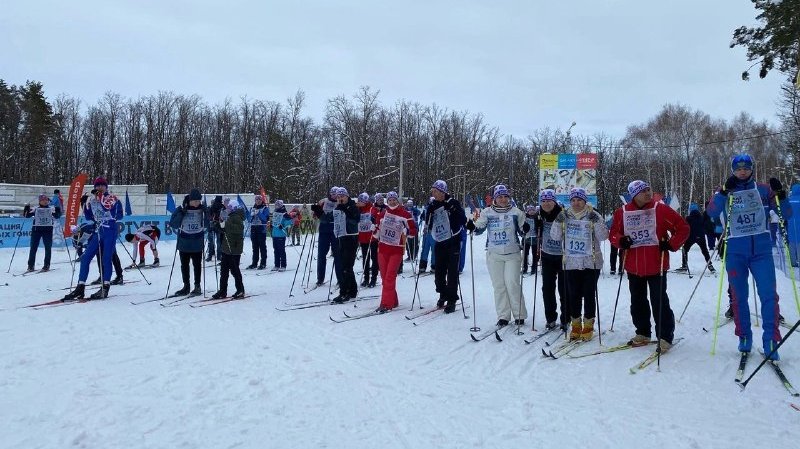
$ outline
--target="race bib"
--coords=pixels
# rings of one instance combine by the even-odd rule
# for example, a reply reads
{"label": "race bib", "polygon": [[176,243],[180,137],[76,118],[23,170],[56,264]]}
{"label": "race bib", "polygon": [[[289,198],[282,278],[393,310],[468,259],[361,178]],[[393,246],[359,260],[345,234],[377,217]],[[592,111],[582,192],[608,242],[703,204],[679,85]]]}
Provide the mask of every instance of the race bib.
{"label": "race bib", "polygon": [[202,209],[188,209],[184,211],[184,216],[181,225],[180,229],[182,233],[195,234],[203,232],[204,230],[202,225],[203,213]]}
{"label": "race bib", "polygon": [[333,226],[334,236],[338,238],[346,235],[346,217],[344,211],[340,210],[333,210]]}
{"label": "race bib", "polygon": [[632,211],[623,210],[623,224],[624,234],[629,236],[632,241],[632,248],[643,246],[656,246],[659,244],[656,232],[656,208]]}
{"label": "race bib", "polygon": [[405,232],[405,219],[392,214],[386,214],[381,221],[379,238],[380,242],[394,246],[402,246],[402,236]]}
{"label": "race bib", "polygon": [[451,238],[453,234],[450,228],[450,223],[448,214],[444,207],[440,207],[433,212],[432,231],[432,237],[437,242],[441,242]]}
{"label": "race bib", "polygon": [[487,239],[487,245],[494,248],[503,247],[509,245],[514,234],[514,226],[511,214],[501,214],[499,215],[491,215],[487,216],[487,230],[488,234]]}
{"label": "race bib", "polygon": [[276,228],[280,225],[281,225],[283,221],[284,213],[282,212],[273,212],[271,216],[271,222],[273,227]]}
{"label": "race bib", "polygon": [[567,219],[565,223],[564,242],[565,248],[568,256],[587,256],[592,254],[592,222],[587,220],[583,220]]}
{"label": "race bib", "polygon": [[96,223],[103,227],[108,227],[108,222],[111,221],[111,216],[110,212],[103,207],[102,199],[95,197],[90,200],[89,204]]}
{"label": "race bib", "polygon": [[543,234],[542,241],[543,239],[542,251],[548,254],[553,255],[562,255],[562,248],[560,240],[553,240],[550,233],[552,228],[553,222],[546,222],[546,220],[543,224]]}
{"label": "race bib", "polygon": [[40,207],[35,209],[34,214],[34,222],[33,226],[54,226],[53,212],[52,208],[44,208]]}
{"label": "race bib", "polygon": [[766,223],[766,215],[760,194],[756,188],[742,191],[732,192],[728,193],[732,196],[731,217],[730,215],[729,232],[731,238],[744,237],[769,232]]}
{"label": "race bib", "polygon": [[372,223],[371,219],[372,215],[369,213],[361,213],[359,222],[358,226],[358,230],[360,233],[365,232],[370,232],[372,227]]}

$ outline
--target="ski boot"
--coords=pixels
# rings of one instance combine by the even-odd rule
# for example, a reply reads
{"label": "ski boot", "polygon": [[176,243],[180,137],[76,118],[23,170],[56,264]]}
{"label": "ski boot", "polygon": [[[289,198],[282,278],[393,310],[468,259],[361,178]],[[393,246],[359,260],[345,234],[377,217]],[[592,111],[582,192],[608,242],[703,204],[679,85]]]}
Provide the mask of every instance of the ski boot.
{"label": "ski boot", "polygon": [[588,341],[592,339],[594,334],[594,326],[595,318],[584,318],[582,331],[581,336],[581,340]]}
{"label": "ski boot", "polygon": [[30,273],[35,271],[35,268],[32,266],[28,266],[27,271],[26,269],[25,273]]}
{"label": "ski boot", "polygon": [[644,336],[645,335],[636,334],[633,338],[629,340],[627,344],[630,346],[634,347],[643,346],[649,344],[650,340],[650,337]]}
{"label": "ski boot", "polygon": [[583,333],[583,325],[581,317],[571,319],[571,328],[569,338],[569,340],[581,340]]}
{"label": "ski boot", "polygon": [[160,265],[160,261],[159,258],[155,258],[153,262],[150,266],[154,268],[159,266]]}
{"label": "ski boot", "polygon": [[99,290],[94,293],[90,295],[89,299],[94,300],[107,298],[109,293],[110,288],[110,284],[108,283],[104,283]]}
{"label": "ski boot", "polygon": [[368,283],[368,279],[365,277],[360,284],[361,287],[367,287]]}
{"label": "ski boot", "polygon": [[78,284],[73,291],[64,296],[61,301],[73,301],[83,299],[85,294],[85,284]]}
{"label": "ski boot", "polygon": [[252,264],[248,266],[244,269],[248,270],[252,270],[257,268],[257,265],[256,264]]}
{"label": "ski boot", "polygon": [[367,285],[368,288],[374,288],[376,285],[377,276],[372,276],[371,280],[370,281]]}
{"label": "ski boot", "polygon": [[707,265],[707,267],[708,271],[712,273],[716,273],[716,271],[711,261],[709,261]]}
{"label": "ski boot", "polygon": [[113,285],[121,285],[124,283],[122,275],[117,275],[111,282],[110,284]]}
{"label": "ski boot", "polygon": [[515,325],[520,326],[521,326],[525,324],[525,319],[515,319],[514,322]]}
{"label": "ski boot", "polygon": [[190,294],[195,295],[199,295],[203,294],[203,292],[199,284],[195,284],[194,288],[190,293]]}
{"label": "ski boot", "polygon": [[227,297],[227,292],[222,290],[219,290],[210,298],[215,299],[222,299]]}
{"label": "ski boot", "polygon": [[550,322],[546,323],[545,328],[547,331],[552,330],[559,326],[557,324],[554,320],[553,322]]}
{"label": "ski boot", "polygon": [[445,307],[444,308],[444,313],[447,314],[455,312],[456,308],[456,303],[457,299],[447,300]]}
{"label": "ski boot", "polygon": [[190,293],[190,289],[188,285],[189,284],[184,284],[182,288],[174,293],[173,296],[180,296],[187,295]]}
{"label": "ski boot", "polygon": [[98,278],[90,283],[90,285],[98,285],[102,284],[102,279],[103,278],[99,277]]}
{"label": "ski boot", "polygon": [[240,299],[245,297],[246,295],[244,290],[239,290],[241,291],[236,291],[232,296],[233,299]]}
{"label": "ski boot", "polygon": [[40,272],[48,272],[50,269],[50,267],[46,265],[41,268]]}

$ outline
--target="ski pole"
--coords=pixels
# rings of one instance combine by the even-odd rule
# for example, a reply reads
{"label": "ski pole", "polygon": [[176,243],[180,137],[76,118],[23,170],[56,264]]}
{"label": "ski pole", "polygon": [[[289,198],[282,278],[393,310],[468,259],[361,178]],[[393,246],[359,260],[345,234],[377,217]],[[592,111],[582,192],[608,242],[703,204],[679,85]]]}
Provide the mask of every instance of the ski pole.
{"label": "ski pole", "polygon": [[768,361],[774,363],[771,358],[797,328],[800,324],[800,320],[798,320],[782,339],[778,343],[770,352],[769,354],[765,354],[764,358],[754,371],[752,372],[748,378],[739,384],[743,392],[749,382],[755,375]]}
{"label": "ski pole", "polygon": [[538,279],[539,263],[541,255],[540,250],[541,246],[540,242],[542,237],[539,232],[537,235],[537,245],[536,250],[534,253],[536,257],[533,261],[532,267],[534,268],[534,286],[532,296],[532,320],[531,331],[534,332],[535,331],[536,303],[536,299],[538,288]]}
{"label": "ski pole", "polygon": [[127,249],[124,243],[122,243],[121,239],[119,234],[118,233],[117,238],[118,242],[123,245],[122,246],[126,253],[132,261],[141,275],[144,281],[149,285],[151,285],[151,282],[149,282],[140,268],[135,262],[135,260],[131,254]]}
{"label": "ski pole", "polygon": [[756,321],[755,323],[755,327],[759,327],[759,311],[757,293],[754,276],[751,276],[751,284],[753,291],[753,298],[755,314]]}
{"label": "ski pole", "polygon": [[619,277],[618,290],[617,290],[613,313],[611,326],[609,330],[612,333],[615,321],[616,312],[619,300],[621,289],[622,280],[624,275],[624,271],[625,259],[629,250],[630,249],[623,249],[621,256],[621,262],[623,269],[619,270]]}
{"label": "ski pole", "polygon": [[289,298],[293,298],[293,291],[299,270],[300,264],[301,264],[308,237],[307,233],[303,241],[300,252],[295,273],[289,294]]}
{"label": "ski pole", "polygon": [[696,291],[708,268],[708,264],[710,264],[713,257],[717,252],[716,248],[712,253],[710,259],[707,263],[695,285],[695,286],[680,316],[677,321],[680,322],[693,298]]}
{"label": "ski pole", "polygon": [[659,271],[660,271],[659,278],[659,305],[658,303],[659,313],[657,327],[657,338],[658,340],[656,349],[657,357],[657,371],[660,371],[661,342],[663,333],[663,300],[664,290],[666,289],[665,274],[663,266],[664,258],[666,251],[661,250],[661,253]]}
{"label": "ski pole", "polygon": [[714,332],[712,343],[711,356],[715,355],[717,336],[719,325],[719,320],[721,305],[722,289],[726,271],[726,259],[728,248],[727,242],[729,234],[730,222],[729,218],[732,210],[733,203],[733,199],[732,195],[728,195],[728,202],[725,227],[722,235],[720,239],[721,243],[725,245],[722,250],[722,269],[723,273],[720,277],[718,289],[718,298],[716,310]]}
{"label": "ski pole", "polygon": [[[522,319],[521,314],[521,310],[524,303],[523,292],[524,273],[520,272],[519,279],[519,287],[520,291],[518,300],[519,304],[518,310],[516,315],[516,319],[518,320]],[[517,327],[515,331],[515,335],[523,335],[525,332],[521,331],[522,323],[518,324],[517,323]]]}
{"label": "ski pole", "polygon": [[10,258],[9,267],[8,265],[7,273],[9,273],[15,256],[16,252],[22,233],[22,227],[24,227],[24,222],[23,224],[19,231],[18,232],[18,237],[15,244],[11,259]]}
{"label": "ski pole", "polygon": [[466,314],[464,302],[463,298],[463,294],[460,282],[460,275],[459,273],[458,283],[459,295],[461,299],[460,301],[462,310],[462,313],[464,317],[464,319],[468,319],[469,318]]}
{"label": "ski pole", "polygon": [[171,278],[172,280],[174,270],[175,262],[177,258],[178,250],[178,243],[176,239],[176,244],[175,251],[173,256],[173,260],[168,281],[168,283],[165,295],[163,299],[166,300],[169,295],[169,291],[171,284]]}
{"label": "ski pole", "polygon": [[206,280],[207,276],[206,271],[206,265],[205,256],[206,248],[204,244],[201,250],[201,254],[202,272],[203,284],[203,296],[204,300],[207,296],[206,295]]}
{"label": "ski pole", "polygon": [[473,234],[471,233],[469,234],[470,240],[469,244],[470,254],[470,266],[471,272],[472,292],[473,314],[473,327],[469,330],[472,332],[476,332],[481,330],[477,325],[476,320],[477,310],[476,306],[475,287],[475,282],[473,250]]}

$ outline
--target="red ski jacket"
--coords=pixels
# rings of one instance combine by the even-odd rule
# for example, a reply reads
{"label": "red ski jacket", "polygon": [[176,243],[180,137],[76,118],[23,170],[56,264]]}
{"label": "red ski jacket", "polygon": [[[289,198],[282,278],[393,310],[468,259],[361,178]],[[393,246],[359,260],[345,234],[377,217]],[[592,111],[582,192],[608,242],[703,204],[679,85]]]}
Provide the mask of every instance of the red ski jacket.
{"label": "red ski jacket", "polygon": [[[656,208],[656,234],[659,241],[669,238],[669,244],[672,251],[680,249],[689,236],[690,227],[683,217],[670,207],[652,200],[640,208],[632,201],[614,212],[612,227],[609,234],[610,243],[619,249],[619,240],[625,235],[623,219],[623,210],[631,211]],[[657,245],[636,247],[623,252],[625,262],[624,267],[627,272],[639,276],[651,276],[660,274],[660,269],[669,270],[669,255],[665,254],[663,258],[663,265],[659,268],[659,262],[661,258],[661,252]]]}

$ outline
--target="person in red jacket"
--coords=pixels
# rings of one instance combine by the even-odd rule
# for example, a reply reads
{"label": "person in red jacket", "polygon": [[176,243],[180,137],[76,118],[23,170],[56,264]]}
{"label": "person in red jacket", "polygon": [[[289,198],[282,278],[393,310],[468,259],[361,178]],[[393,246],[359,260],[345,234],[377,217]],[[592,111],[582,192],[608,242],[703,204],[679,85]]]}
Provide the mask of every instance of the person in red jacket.
{"label": "person in red jacket", "polygon": [[[612,226],[609,237],[612,245],[624,251],[624,269],[628,272],[629,288],[631,296],[631,315],[637,334],[627,343],[633,346],[643,345],[649,343],[651,334],[650,309],[651,304],[653,318],[656,324],[656,333],[661,353],[668,351],[673,344],[675,321],[666,290],[667,285],[665,272],[669,270],[669,256],[666,252],[680,249],[689,236],[690,227],[683,217],[667,205],[653,200],[652,190],[646,182],[637,179],[628,185],[628,192],[632,198],[630,202],[614,212]],[[648,287],[650,294],[650,304],[647,299]]]}
{"label": "person in red jacket", "polygon": [[379,240],[378,261],[382,282],[381,304],[376,311],[384,313],[400,305],[396,289],[396,281],[398,268],[403,262],[403,255],[407,238],[415,238],[417,231],[416,223],[412,215],[404,208],[400,206],[398,193],[392,191],[387,194],[388,207],[384,208],[384,213],[379,216],[376,231]]}
{"label": "person in red jacket", "polygon": [[363,279],[361,283],[361,287],[374,287],[378,276],[378,241],[372,238],[374,232],[376,219],[373,213],[373,206],[368,193],[364,192],[358,195],[356,204],[360,212],[360,218],[358,228],[358,240],[361,252],[362,259]]}

